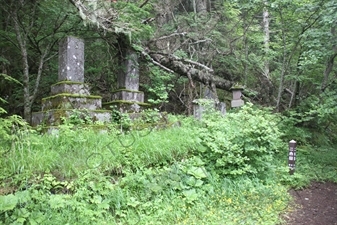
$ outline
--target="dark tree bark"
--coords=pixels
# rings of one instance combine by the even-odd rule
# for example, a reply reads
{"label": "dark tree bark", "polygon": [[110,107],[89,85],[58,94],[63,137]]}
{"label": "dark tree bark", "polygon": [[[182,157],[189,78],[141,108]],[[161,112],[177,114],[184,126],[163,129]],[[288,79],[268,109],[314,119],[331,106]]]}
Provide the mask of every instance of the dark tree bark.
{"label": "dark tree bark", "polygon": [[148,54],[152,57],[151,58],[163,66],[167,68],[180,75],[188,77],[189,75],[195,81],[200,82],[207,85],[214,83],[215,87],[224,90],[229,91],[236,84],[233,82],[214,75],[214,71],[206,66],[199,63],[188,60],[181,59],[173,55],[165,55],[157,53],[152,54]]}
{"label": "dark tree bark", "polygon": [[[328,85],[329,80],[329,76],[332,71],[334,66],[334,62],[337,55],[337,46],[335,45],[332,46],[333,52],[328,58],[326,64],[326,68],[325,68],[323,80],[321,86],[321,91],[324,92],[324,91]],[[336,29],[337,23],[336,24],[335,23],[331,29],[331,33],[334,38],[336,38],[337,37],[337,33]]]}

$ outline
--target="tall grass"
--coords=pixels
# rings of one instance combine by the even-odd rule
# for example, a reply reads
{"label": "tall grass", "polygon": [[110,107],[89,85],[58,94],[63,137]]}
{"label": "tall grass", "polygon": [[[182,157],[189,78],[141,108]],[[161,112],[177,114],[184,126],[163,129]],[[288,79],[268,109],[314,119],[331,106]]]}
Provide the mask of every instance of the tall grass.
{"label": "tall grass", "polygon": [[90,129],[82,128],[75,129],[66,126],[54,131],[53,134],[26,133],[20,139],[15,141],[10,151],[4,155],[1,160],[1,165],[7,174],[30,173],[43,173],[47,171],[56,171],[64,177],[71,177],[82,171],[93,168],[99,167],[107,170],[119,167],[137,168],[167,164],[181,160],[186,157],[191,149],[199,147],[196,141],[191,137],[188,129],[183,129],[179,127],[162,130],[136,131],[127,134],[119,135],[115,130],[108,132],[101,132]]}
{"label": "tall grass", "polygon": [[[112,128],[101,131],[86,127],[76,127],[72,125],[64,125],[54,132],[43,134],[24,129],[15,135],[15,138],[1,146],[0,173],[1,184],[0,189],[0,221],[6,224],[18,221],[42,223],[47,220],[49,224],[95,224],[263,224],[269,225],[282,223],[279,215],[289,210],[288,206],[290,197],[287,191],[290,187],[300,187],[308,184],[312,180],[336,180],[337,156],[336,148],[317,149],[310,146],[298,145],[297,152],[296,172],[293,176],[289,175],[287,166],[288,142],[283,140],[283,147],[274,154],[268,170],[260,169],[264,173],[250,175],[226,176],[204,158],[209,150],[203,141],[200,132],[207,132],[207,127],[201,122],[187,118],[182,120],[182,126],[163,129],[157,127],[140,130],[136,129],[120,134],[120,130]],[[220,116],[216,123],[223,122]],[[28,212],[22,216],[23,211]]]}

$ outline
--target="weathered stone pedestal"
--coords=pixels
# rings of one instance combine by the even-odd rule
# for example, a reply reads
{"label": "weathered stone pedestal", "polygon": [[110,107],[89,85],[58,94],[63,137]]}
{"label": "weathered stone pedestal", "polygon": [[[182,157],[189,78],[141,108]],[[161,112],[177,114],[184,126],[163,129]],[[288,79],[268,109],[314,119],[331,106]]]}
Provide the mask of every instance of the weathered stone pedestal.
{"label": "weathered stone pedestal", "polygon": [[118,89],[112,92],[111,97],[111,101],[103,104],[104,109],[110,109],[113,107],[123,113],[129,113],[131,118],[137,117],[137,114],[143,110],[151,105],[147,103],[144,103],[144,93],[139,90],[139,78],[138,57],[137,53],[133,50],[129,48],[123,49],[123,54],[120,59],[120,63],[122,68],[118,74],[117,81]]}
{"label": "weathered stone pedestal", "polygon": [[213,99],[203,98],[205,99],[196,99],[192,102],[193,104],[193,114],[195,119],[201,120],[202,118],[203,113],[208,112],[212,110],[216,110],[220,111],[221,114],[224,115],[226,114],[226,104],[222,102],[220,102],[216,103]]}
{"label": "weathered stone pedestal", "polygon": [[106,122],[110,121],[111,115],[109,110],[102,110],[102,97],[90,95],[90,93],[88,85],[84,83],[84,44],[83,40],[72,37],[68,37],[60,42],[59,53],[59,71],[58,76],[59,82],[51,86],[51,96],[42,99],[42,110],[39,112],[32,113],[32,125],[35,126],[40,124],[44,124],[48,126],[61,124],[63,117],[66,118],[73,114],[75,110],[83,114],[83,116],[88,117],[93,121],[99,121]]}
{"label": "weathered stone pedestal", "polygon": [[233,87],[231,88],[233,96],[233,100],[231,102],[231,107],[233,108],[240,107],[244,105],[244,101],[241,99],[242,95],[243,87],[239,86],[237,87]]}

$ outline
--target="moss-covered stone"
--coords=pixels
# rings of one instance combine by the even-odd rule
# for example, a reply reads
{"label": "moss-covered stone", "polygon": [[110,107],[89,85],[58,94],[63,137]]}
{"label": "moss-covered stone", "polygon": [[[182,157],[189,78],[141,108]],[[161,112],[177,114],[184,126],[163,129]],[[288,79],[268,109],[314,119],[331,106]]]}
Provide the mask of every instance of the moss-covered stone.
{"label": "moss-covered stone", "polygon": [[118,100],[122,100],[136,102],[144,102],[144,93],[140,91],[131,90],[125,89],[119,89],[119,90],[112,92],[111,96],[111,100],[114,101]]}
{"label": "moss-covered stone", "polygon": [[54,95],[60,94],[64,94],[69,93],[67,94],[82,95],[80,96],[84,95],[86,96],[90,95],[89,86],[89,85],[82,83],[77,83],[73,82],[71,83],[59,83],[52,86],[51,87],[51,94]]}
{"label": "moss-covered stone", "polygon": [[55,95],[44,98],[41,100],[44,101],[50,99],[61,97],[69,97],[80,98],[97,99],[102,99],[102,97],[101,96],[91,95],[83,95],[75,94],[65,93],[61,93],[56,95]]}
{"label": "moss-covered stone", "polygon": [[87,83],[79,82],[65,80],[63,81],[61,81],[51,85],[52,86],[63,84],[80,84],[89,85]]}
{"label": "moss-covered stone", "polygon": [[[91,111],[89,112],[104,113],[109,113],[112,111],[110,110],[102,109],[96,110],[92,110],[80,109],[76,109],[76,111],[83,112],[83,113],[86,112]],[[72,111],[74,110],[58,109],[51,109],[53,110],[48,110],[36,112],[33,113],[44,113],[49,112],[64,111]]]}
{"label": "moss-covered stone", "polygon": [[114,93],[123,91],[137,93],[144,93],[141,91],[132,90],[126,89],[117,89],[119,90],[115,90],[111,92],[113,94]]}
{"label": "moss-covered stone", "polygon": [[234,86],[229,89],[231,90],[244,90],[244,86],[236,84],[235,86],[234,84]]}
{"label": "moss-covered stone", "polygon": [[151,104],[147,103],[137,102],[133,101],[119,100],[114,100],[116,101],[106,102],[108,103],[103,103],[103,108],[107,109],[111,109],[111,106],[116,106],[119,111],[123,113],[133,113],[141,111],[151,106]]}
{"label": "moss-covered stone", "polygon": [[53,109],[84,109],[93,110],[100,109],[102,106],[101,97],[99,96],[82,96],[70,94],[58,94],[60,95],[56,95],[46,98],[42,99],[42,111]]}
{"label": "moss-covered stone", "polygon": [[113,100],[115,101],[107,102],[106,102],[101,105],[105,106],[107,105],[122,104],[129,104],[131,105],[136,103],[137,104],[141,106],[148,107],[152,105],[149,103],[144,103],[131,101],[121,100]]}
{"label": "moss-covered stone", "polygon": [[[88,124],[80,124],[82,125],[77,125],[72,128],[75,129],[83,129],[87,128],[96,132],[106,132],[110,129],[108,125],[104,125]],[[51,125],[49,126],[45,125],[41,125],[41,126],[35,128],[38,128],[39,132],[46,133],[58,133],[59,127],[60,126],[55,126]]]}
{"label": "moss-covered stone", "polygon": [[32,122],[32,126],[36,126],[40,124],[43,124],[47,126],[51,126],[49,125],[56,126],[62,124],[62,118],[69,118],[72,114],[77,113],[82,113],[83,118],[84,117],[88,116],[92,122],[101,121],[104,123],[109,122],[110,122],[111,118],[111,111],[109,110],[88,110],[84,109],[80,110],[78,109],[74,110],[66,109],[53,109],[49,110],[43,111],[33,113]]}

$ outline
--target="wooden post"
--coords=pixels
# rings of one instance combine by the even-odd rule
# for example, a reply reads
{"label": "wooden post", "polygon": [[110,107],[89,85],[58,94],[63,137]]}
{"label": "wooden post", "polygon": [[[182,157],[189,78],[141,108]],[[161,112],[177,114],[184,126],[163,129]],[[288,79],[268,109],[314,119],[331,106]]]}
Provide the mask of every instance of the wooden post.
{"label": "wooden post", "polygon": [[296,141],[292,140],[289,143],[289,153],[288,158],[289,174],[292,175],[293,175],[295,171],[296,152]]}

